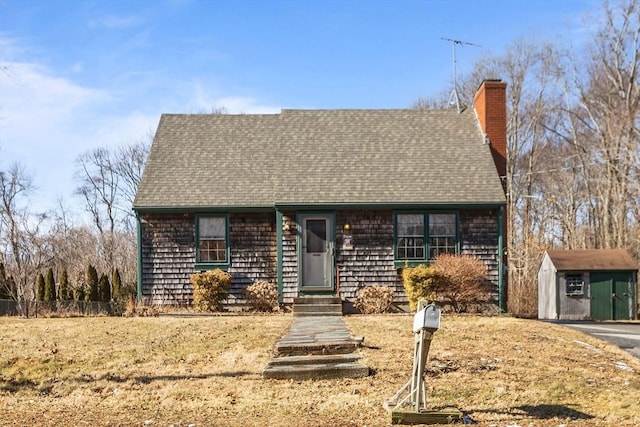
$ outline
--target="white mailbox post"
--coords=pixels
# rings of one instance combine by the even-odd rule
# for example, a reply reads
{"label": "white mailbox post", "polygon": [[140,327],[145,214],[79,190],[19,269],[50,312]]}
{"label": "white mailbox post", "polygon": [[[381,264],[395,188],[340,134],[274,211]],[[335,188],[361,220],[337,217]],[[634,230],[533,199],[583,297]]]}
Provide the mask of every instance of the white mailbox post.
{"label": "white mailbox post", "polygon": [[433,303],[426,305],[421,301],[418,305],[418,311],[415,315],[413,324],[414,340],[414,358],[411,379],[389,400],[384,405],[391,413],[393,424],[443,424],[456,422],[463,419],[463,414],[458,409],[451,407],[441,410],[427,411],[426,388],[424,378],[424,371],[433,334],[440,328],[441,310]]}

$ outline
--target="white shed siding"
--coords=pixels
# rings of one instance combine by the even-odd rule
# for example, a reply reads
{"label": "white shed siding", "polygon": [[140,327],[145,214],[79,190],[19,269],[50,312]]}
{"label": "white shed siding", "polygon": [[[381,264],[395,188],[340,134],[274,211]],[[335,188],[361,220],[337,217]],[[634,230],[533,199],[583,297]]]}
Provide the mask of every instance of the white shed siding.
{"label": "white shed siding", "polygon": [[[559,296],[558,319],[565,320],[584,320],[590,318],[589,276],[589,272],[557,272],[558,279],[557,283],[558,287],[557,291]],[[566,294],[566,278],[567,274],[582,274],[584,281],[584,294],[580,296],[571,296]]]}
{"label": "white shed siding", "polygon": [[545,252],[538,274],[538,319],[558,319],[558,311],[556,305],[556,270],[549,256]]}

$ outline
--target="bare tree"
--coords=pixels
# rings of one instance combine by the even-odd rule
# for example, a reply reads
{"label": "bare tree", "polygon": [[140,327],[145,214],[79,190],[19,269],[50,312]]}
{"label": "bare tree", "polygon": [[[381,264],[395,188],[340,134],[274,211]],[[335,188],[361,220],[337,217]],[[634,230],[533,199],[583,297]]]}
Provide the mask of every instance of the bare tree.
{"label": "bare tree", "polygon": [[41,268],[46,265],[50,258],[50,251],[46,242],[41,238],[43,224],[47,217],[43,214],[35,214],[28,210],[28,198],[34,190],[31,178],[20,164],[14,163],[5,170],[0,170],[0,261],[4,264],[7,276],[11,278],[12,289],[4,289],[19,303],[34,297],[33,290],[36,275]]}
{"label": "bare tree", "polygon": [[114,268],[115,239],[118,216],[118,192],[119,178],[110,152],[104,148],[97,148],[82,154],[77,160],[78,170],[76,176],[79,182],[76,193],[84,198],[87,211],[91,214],[93,223],[98,231],[105,261],[110,268]]}
{"label": "bare tree", "polygon": [[134,143],[119,147],[113,154],[113,161],[115,172],[119,178],[118,197],[120,208],[126,214],[123,218],[124,225],[126,231],[133,233],[135,220],[134,214],[132,209],[138,186],[142,176],[153,138],[153,132],[149,131],[146,135]]}
{"label": "bare tree", "polygon": [[[115,268],[119,268],[124,282],[130,285],[135,279],[135,221],[132,206],[148,155],[153,134],[149,132],[137,142],[114,149],[100,148],[91,150],[81,155],[77,160],[77,169],[76,178],[79,183],[75,193],[84,198],[86,209],[90,214],[98,236],[98,256],[90,262],[103,271],[111,273]],[[85,245],[88,244],[86,232],[78,233],[80,229],[75,229],[75,238],[82,238]],[[64,223],[58,223],[63,229]]]}
{"label": "bare tree", "polygon": [[637,0],[619,1],[614,8],[607,1],[603,7],[603,21],[586,56],[572,59],[572,78],[565,81],[567,103],[566,140],[573,147],[575,156],[580,160],[586,191],[585,198],[587,208],[583,219],[591,232],[584,235],[586,246],[598,248],[627,247],[640,257],[640,249],[630,230],[637,226],[640,191],[638,184],[640,177],[640,87],[639,78],[640,56],[640,5]]}

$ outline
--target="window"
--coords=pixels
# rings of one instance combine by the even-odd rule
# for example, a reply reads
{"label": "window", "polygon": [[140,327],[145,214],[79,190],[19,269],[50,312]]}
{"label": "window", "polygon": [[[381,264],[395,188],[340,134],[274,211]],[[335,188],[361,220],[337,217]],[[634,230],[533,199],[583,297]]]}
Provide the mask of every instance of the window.
{"label": "window", "polygon": [[584,279],[582,274],[567,274],[565,279],[566,281],[566,295],[584,295]]}
{"label": "window", "polygon": [[440,254],[444,253],[455,254],[457,245],[456,230],[456,218],[454,214],[429,214],[429,258],[434,259]]}
{"label": "window", "polygon": [[227,226],[226,221],[226,217],[220,216],[199,216],[197,219],[197,225],[196,229],[197,235],[197,263],[208,264],[223,264],[228,263]]}
{"label": "window", "polygon": [[400,259],[424,259],[425,255],[424,242],[424,215],[420,214],[397,214],[397,257]]}
{"label": "window", "polygon": [[307,243],[306,252],[309,253],[322,253],[326,252],[326,235],[327,221],[324,219],[319,220],[309,219],[306,222],[306,245]]}
{"label": "window", "polygon": [[403,261],[420,261],[425,262],[436,257],[442,253],[449,253],[456,254],[458,246],[457,219],[457,213],[398,213],[395,218],[396,224],[396,260]]}

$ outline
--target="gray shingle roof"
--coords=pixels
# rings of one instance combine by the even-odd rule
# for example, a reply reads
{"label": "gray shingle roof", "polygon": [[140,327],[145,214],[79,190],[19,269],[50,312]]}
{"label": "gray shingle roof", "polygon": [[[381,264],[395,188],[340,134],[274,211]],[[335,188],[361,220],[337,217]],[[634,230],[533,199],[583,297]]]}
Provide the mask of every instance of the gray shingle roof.
{"label": "gray shingle roof", "polygon": [[134,205],[135,208],[242,207],[306,204],[383,204],[394,205],[420,203],[454,204],[459,203],[504,203],[505,198],[488,146],[484,142],[474,111],[468,110],[460,114],[453,110],[283,110],[281,114],[265,115],[162,115]]}

